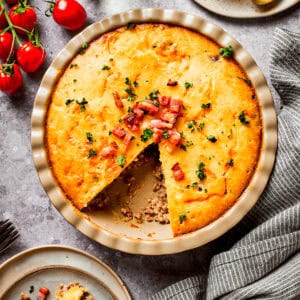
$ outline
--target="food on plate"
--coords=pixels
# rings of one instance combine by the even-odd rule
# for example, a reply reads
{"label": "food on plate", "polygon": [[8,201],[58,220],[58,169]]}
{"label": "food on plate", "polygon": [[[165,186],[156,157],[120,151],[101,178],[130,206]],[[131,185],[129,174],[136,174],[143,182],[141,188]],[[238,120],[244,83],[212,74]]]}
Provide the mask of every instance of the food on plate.
{"label": "food on plate", "polygon": [[[40,287],[42,288],[39,288],[37,298],[34,299],[41,300],[46,300],[50,292],[48,288],[44,287]],[[21,292],[20,296],[20,300],[31,300],[32,298],[26,293],[25,292]],[[30,286],[29,292],[31,295],[34,291],[34,286]]]}
{"label": "food on plate", "polygon": [[94,300],[94,297],[90,295],[89,291],[79,283],[71,283],[67,285],[62,284],[60,285],[59,290],[56,291],[56,300]]}
{"label": "food on plate", "polygon": [[206,225],[217,219],[233,205],[247,186],[255,170],[260,153],[262,124],[257,96],[250,80],[232,57],[234,49],[229,45],[221,47],[205,36],[182,27],[160,24],[130,24],[105,34],[91,43],[84,43],[62,74],[52,94],[47,116],[45,142],[52,171],[65,194],[78,209],[85,209],[110,184],[151,144],[157,144],[166,188],[170,223],[174,236],[193,231]]}

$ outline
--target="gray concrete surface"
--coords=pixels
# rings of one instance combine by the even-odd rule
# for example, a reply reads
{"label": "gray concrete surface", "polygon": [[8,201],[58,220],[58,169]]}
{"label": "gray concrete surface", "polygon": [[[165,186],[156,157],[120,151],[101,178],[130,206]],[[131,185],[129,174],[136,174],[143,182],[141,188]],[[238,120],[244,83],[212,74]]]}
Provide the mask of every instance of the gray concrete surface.
{"label": "gray concrete surface", "polygon": [[[8,218],[14,223],[20,232],[21,236],[15,244],[4,255],[0,256],[0,263],[17,253],[31,247],[48,244],[61,244],[73,246],[86,251],[96,256],[112,267],[120,276],[127,286],[134,299],[145,299],[157,291],[172,283],[197,273],[208,263],[211,254],[220,250],[220,242],[216,241],[203,247],[180,254],[160,256],[161,257],[132,255],[109,249],[87,238],[66,222],[50,202],[39,181],[32,159],[30,141],[30,119],[34,98],[42,77],[47,67],[58,52],[74,34],[68,32],[57,26],[51,18],[47,18],[43,14],[46,4],[38,0],[30,2],[39,7],[39,27],[42,40],[48,53],[47,60],[42,69],[37,73],[31,76],[25,76],[24,88],[17,95],[10,97],[0,92],[0,212],[0,220]],[[277,16],[256,20],[237,20],[220,17],[206,11],[191,0],[168,0],[164,1],[154,0],[80,0],[84,5],[88,14],[88,22],[92,23],[106,16],[133,8],[144,7],[160,7],[178,9],[201,16],[222,27],[236,38],[252,55],[266,76],[269,82],[268,65],[268,56],[273,31],[276,26],[299,32],[300,25],[299,6]]]}

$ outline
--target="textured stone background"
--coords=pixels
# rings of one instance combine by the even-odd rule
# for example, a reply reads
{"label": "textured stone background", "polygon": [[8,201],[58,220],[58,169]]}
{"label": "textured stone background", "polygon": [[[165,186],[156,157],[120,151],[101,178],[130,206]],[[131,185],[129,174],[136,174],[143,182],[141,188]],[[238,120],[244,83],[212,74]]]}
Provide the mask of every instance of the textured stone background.
{"label": "textured stone background", "polygon": [[[145,299],[156,291],[174,282],[185,278],[198,272],[208,261],[208,256],[220,248],[220,242],[216,241],[203,247],[180,254],[156,257],[125,254],[105,247],[89,239],[68,224],[52,205],[40,184],[32,159],[30,141],[30,118],[34,98],[42,77],[47,67],[58,52],[74,34],[68,32],[57,26],[51,18],[47,18],[42,14],[46,4],[38,0],[31,0],[33,4],[40,7],[39,16],[39,27],[42,40],[48,53],[47,60],[41,71],[31,76],[25,76],[25,88],[12,98],[0,92],[0,220],[10,218],[20,232],[21,236],[15,244],[5,254],[0,257],[0,263],[17,253],[31,247],[48,244],[65,244],[85,250],[101,259],[115,270],[120,276],[127,286],[134,299]],[[164,1],[154,0],[79,0],[86,8],[88,15],[88,23],[92,23],[106,16],[133,8],[146,7],[160,7],[178,9],[201,16],[222,27],[236,38],[252,55],[266,76],[269,82],[268,65],[268,54],[274,28],[278,26],[284,28],[295,31],[299,30],[300,20],[299,9],[294,8],[280,15],[258,20],[234,20],[217,16],[204,10],[191,0],[168,0]]]}

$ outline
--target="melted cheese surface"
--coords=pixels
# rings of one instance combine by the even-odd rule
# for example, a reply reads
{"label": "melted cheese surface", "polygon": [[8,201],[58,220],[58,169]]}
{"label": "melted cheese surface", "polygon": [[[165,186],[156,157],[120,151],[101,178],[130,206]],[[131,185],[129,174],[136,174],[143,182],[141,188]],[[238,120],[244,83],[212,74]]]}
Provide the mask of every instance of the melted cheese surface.
{"label": "melted cheese surface", "polygon": [[[181,133],[183,146],[175,148],[173,152],[168,151],[168,141],[164,139],[159,144],[160,157],[166,185],[171,226],[175,236],[195,230],[208,224],[216,219],[232,206],[246,187],[255,169],[259,155],[261,140],[261,123],[259,107],[254,91],[241,67],[232,59],[226,59],[219,55],[219,46],[206,37],[185,28],[160,24],[140,24],[129,30],[124,27],[104,35],[90,44],[83,55],[77,55],[63,73],[54,91],[48,112],[46,128],[46,143],[53,172],[65,193],[78,209],[82,209],[100,192],[118,176],[152,141],[142,142],[141,137],[144,129],[149,127],[152,116],[146,115],[139,132],[129,132],[134,138],[127,149],[119,139],[110,133],[117,124],[128,130],[120,121],[128,112],[135,101],[141,100],[155,90],[159,90],[160,94],[183,100],[184,107],[176,123],[176,130]],[[119,167],[117,158],[103,159],[98,153],[113,141],[119,146],[117,155],[126,157],[125,167]],[[179,181],[174,180],[172,168],[177,162],[184,173],[184,179]],[[126,77],[132,82],[137,82],[137,86],[130,86],[135,95],[132,102],[127,90]],[[120,109],[115,105],[113,93],[118,92],[125,108]],[[200,161],[204,166],[205,177],[201,179],[196,175]],[[178,86],[167,86],[168,79],[177,80]],[[248,124],[244,123],[239,119],[243,111]],[[87,133],[91,133],[93,138],[92,143],[87,138]],[[96,156],[88,157],[92,149]],[[83,105],[79,104],[84,99],[89,102]],[[186,88],[186,83],[190,83],[192,87]],[[210,108],[204,108],[210,102]],[[211,141],[212,135],[217,141]],[[70,103],[66,105],[68,98]]]}

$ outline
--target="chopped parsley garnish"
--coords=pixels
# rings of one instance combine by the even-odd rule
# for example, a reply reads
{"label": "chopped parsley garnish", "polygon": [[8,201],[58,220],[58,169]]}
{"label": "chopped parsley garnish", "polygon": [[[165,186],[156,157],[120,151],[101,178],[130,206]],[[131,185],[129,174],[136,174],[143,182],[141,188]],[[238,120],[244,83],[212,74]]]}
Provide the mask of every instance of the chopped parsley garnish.
{"label": "chopped parsley garnish", "polygon": [[160,106],[160,102],[158,100],[154,100],[153,103],[155,106],[159,107]]}
{"label": "chopped parsley garnish", "polygon": [[232,159],[230,159],[228,163],[229,166],[233,167],[234,163],[234,160]]}
{"label": "chopped parsley garnish", "polygon": [[186,143],[186,146],[189,147],[194,145],[192,141],[190,140],[189,139]]}
{"label": "chopped parsley garnish", "polygon": [[72,64],[74,63],[70,64],[70,69],[71,69],[78,66],[78,64]]}
{"label": "chopped parsley garnish", "polygon": [[83,97],[81,101],[76,100],[76,102],[79,106],[80,104],[80,111],[83,112],[86,110],[85,104],[88,104],[88,101],[84,98]]}
{"label": "chopped parsley garnish", "polygon": [[153,135],[153,131],[151,129],[147,128],[143,131],[143,134],[141,136],[141,141],[145,142],[149,140],[152,136]]}
{"label": "chopped parsley garnish", "polygon": [[110,131],[109,130],[108,135],[111,135],[112,133],[112,131]]}
{"label": "chopped parsley garnish", "polygon": [[86,137],[90,145],[91,144],[93,143],[93,137],[91,133],[90,132],[86,132]]}
{"label": "chopped parsley garnish", "polygon": [[110,70],[112,68],[110,66],[106,65],[105,64],[102,68],[102,70]]}
{"label": "chopped parsley garnish", "polygon": [[167,130],[164,130],[162,134],[162,137],[166,139],[170,138],[169,137],[169,134]]}
{"label": "chopped parsley garnish", "polygon": [[90,149],[88,154],[87,157],[89,158],[93,157],[97,155],[97,152],[95,150],[91,149]]}
{"label": "chopped parsley garnish", "polygon": [[197,122],[194,120],[193,120],[189,122],[188,121],[187,126],[190,130],[191,128],[191,132],[193,132],[195,129],[195,125],[197,125]]}
{"label": "chopped parsley garnish", "polygon": [[134,87],[137,87],[138,86],[138,82],[136,81],[133,82]]}
{"label": "chopped parsley garnish", "polygon": [[74,99],[68,99],[65,101],[65,105],[68,105],[74,101]]}
{"label": "chopped parsley garnish", "polygon": [[217,140],[215,136],[211,135],[210,134],[207,138],[210,142],[215,143]]}
{"label": "chopped parsley garnish", "polygon": [[132,108],[129,106],[127,110],[128,113],[131,113],[132,112]]}
{"label": "chopped parsley garnish", "polygon": [[32,284],[29,289],[29,292],[30,294],[34,292],[34,286]]}
{"label": "chopped parsley garnish", "polygon": [[198,185],[198,183],[197,182],[193,182],[191,185],[191,187],[197,187]]}
{"label": "chopped parsley garnish", "polygon": [[136,96],[136,95],[132,89],[130,88],[126,88],[125,91],[128,95],[133,96],[133,97]]}
{"label": "chopped parsley garnish", "polygon": [[201,107],[203,109],[210,109],[211,107],[211,103],[205,103],[207,104],[202,104]]}
{"label": "chopped parsley garnish", "polygon": [[206,177],[205,170],[205,164],[203,162],[199,162],[198,165],[198,169],[196,170],[196,174],[199,179],[202,180]]}
{"label": "chopped parsley garnish", "polygon": [[77,79],[73,79],[73,82],[76,83],[77,81]]}
{"label": "chopped parsley garnish", "polygon": [[194,85],[192,83],[186,82],[185,81],[184,86],[187,90],[188,89],[192,87]]}
{"label": "chopped parsley garnish", "polygon": [[133,23],[129,22],[128,24],[127,22],[126,29],[129,30],[134,29],[136,25]]}
{"label": "chopped parsley garnish", "polygon": [[237,78],[245,82],[248,86],[252,87],[252,83],[251,80],[247,79],[237,76]]}
{"label": "chopped parsley garnish", "polygon": [[239,119],[241,123],[246,125],[249,124],[249,120],[246,118],[245,113],[243,110],[239,116]]}
{"label": "chopped parsley garnish", "polygon": [[152,91],[149,95],[149,98],[152,100],[157,100],[158,98],[157,94],[161,93],[158,91],[160,90],[156,90]]}
{"label": "chopped parsley garnish", "polygon": [[203,123],[205,122],[200,122],[198,126],[198,130],[202,130],[203,129],[205,124]]}
{"label": "chopped parsley garnish", "polygon": [[125,83],[125,84],[131,86],[131,82],[129,78],[127,77],[126,76]]}
{"label": "chopped parsley garnish", "polygon": [[187,151],[187,149],[186,145],[182,144],[180,145],[180,149],[181,149],[185,151]]}
{"label": "chopped parsley garnish", "polygon": [[109,62],[110,60],[112,63],[113,59],[114,58],[109,58]]}
{"label": "chopped parsley garnish", "polygon": [[224,57],[226,58],[230,58],[232,57],[234,52],[232,47],[230,44],[229,46],[222,48],[219,49],[219,53]]}
{"label": "chopped parsley garnish", "polygon": [[117,157],[117,161],[118,167],[119,165],[122,169],[123,168],[126,162],[126,157],[122,155],[121,155]]}
{"label": "chopped parsley garnish", "polygon": [[85,52],[88,47],[89,49],[89,43],[85,42],[84,42],[78,51],[78,54],[83,55]]}
{"label": "chopped parsley garnish", "polygon": [[182,224],[186,218],[186,214],[185,213],[181,213],[179,216],[180,225],[181,224]]}

